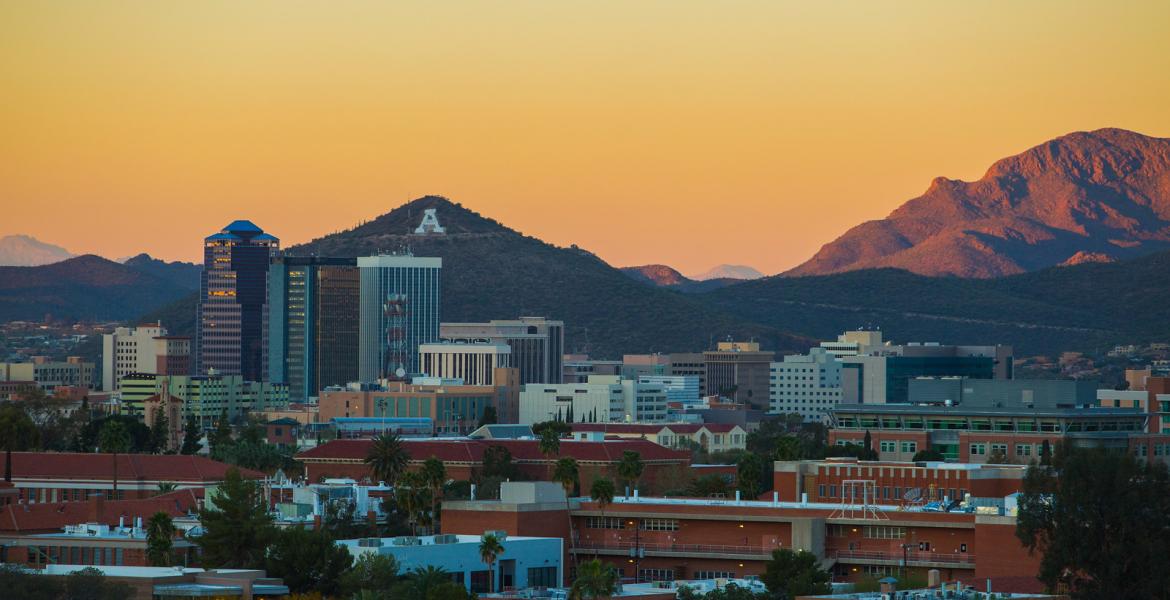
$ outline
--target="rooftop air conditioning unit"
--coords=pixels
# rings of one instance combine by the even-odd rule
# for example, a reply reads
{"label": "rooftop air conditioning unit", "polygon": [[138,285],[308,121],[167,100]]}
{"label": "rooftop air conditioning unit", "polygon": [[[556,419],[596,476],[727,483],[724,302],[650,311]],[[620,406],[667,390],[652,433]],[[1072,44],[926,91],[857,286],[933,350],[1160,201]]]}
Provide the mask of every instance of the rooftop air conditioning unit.
{"label": "rooftop air conditioning unit", "polygon": [[403,536],[401,537],[393,538],[392,544],[398,546],[414,546],[421,545],[421,541],[418,537],[412,536]]}
{"label": "rooftop air conditioning unit", "polygon": [[382,543],[381,539],[377,538],[362,538],[358,540],[358,547],[381,547]]}
{"label": "rooftop air conditioning unit", "polygon": [[442,534],[438,535],[435,535],[433,541],[434,544],[453,544],[458,542],[458,537],[454,534]]}

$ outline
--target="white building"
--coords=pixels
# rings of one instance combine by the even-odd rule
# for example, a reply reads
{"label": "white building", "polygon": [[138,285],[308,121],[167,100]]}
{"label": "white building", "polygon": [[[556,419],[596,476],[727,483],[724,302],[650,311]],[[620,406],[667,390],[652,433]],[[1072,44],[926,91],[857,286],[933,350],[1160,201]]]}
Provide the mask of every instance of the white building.
{"label": "white building", "polygon": [[428,376],[449,379],[461,379],[465,385],[491,386],[495,384],[495,369],[512,367],[511,346],[503,343],[464,343],[443,342],[420,344],[419,349],[420,371]]}
{"label": "white building", "polygon": [[547,384],[526,384],[520,394],[519,423],[530,424],[557,419],[575,422],[651,422],[664,420],[667,415],[667,392],[664,386],[625,379],[615,376],[589,376],[587,383]]}
{"label": "white building", "polygon": [[871,349],[883,345],[881,330],[856,330],[846,332],[838,336],[836,341],[823,342],[819,346],[829,354],[838,358],[846,356],[856,356],[869,353]]}
{"label": "white building", "polygon": [[134,327],[118,327],[111,333],[103,335],[102,373],[102,391],[112,391],[120,389],[120,380],[123,376],[133,373],[144,373],[153,374],[157,373],[158,355],[155,338],[167,335],[167,330],[159,324]]}
{"label": "white building", "polygon": [[638,382],[641,384],[662,386],[666,390],[667,402],[679,402],[685,407],[695,407],[701,403],[700,398],[701,393],[700,384],[700,378],[696,376],[670,375],[643,375],[638,377]]}
{"label": "white building", "polygon": [[831,411],[840,401],[842,396],[841,377],[842,363],[823,347],[811,349],[808,355],[789,355],[784,357],[782,362],[775,362],[770,364],[770,414],[800,413],[808,421],[821,421],[828,418]]}

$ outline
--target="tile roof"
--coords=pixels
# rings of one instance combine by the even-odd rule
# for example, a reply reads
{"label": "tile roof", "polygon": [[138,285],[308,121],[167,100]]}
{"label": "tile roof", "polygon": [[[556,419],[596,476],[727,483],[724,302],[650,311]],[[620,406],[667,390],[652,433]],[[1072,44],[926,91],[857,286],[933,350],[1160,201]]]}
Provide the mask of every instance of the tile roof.
{"label": "tile roof", "polygon": [[[515,460],[526,461],[553,461],[561,457],[572,457],[581,462],[617,462],[625,451],[638,451],[644,461],[689,461],[690,453],[671,450],[647,440],[627,439],[600,442],[561,440],[559,456],[546,457],[539,452],[539,440],[498,439],[494,440],[428,440],[404,439],[403,443],[413,460],[418,461],[434,456],[446,462],[480,462],[487,447],[500,446],[507,448]],[[325,460],[334,459],[365,460],[373,440],[335,440],[298,454],[296,458]]]}
{"label": "tile roof", "polygon": [[641,434],[646,435],[655,434],[667,428],[674,433],[694,433],[704,428],[713,433],[724,433],[732,431],[737,425],[722,423],[666,423],[658,424],[636,423],[574,423],[572,427],[574,432],[600,432],[618,434]]}
{"label": "tile roof", "polygon": [[82,502],[64,502],[11,504],[0,509],[0,533],[56,533],[68,525],[93,522],[109,525],[118,525],[120,518],[124,518],[126,523],[132,523],[134,518],[141,516],[144,522],[158,512],[165,512],[173,517],[185,515],[190,511],[198,509],[198,499],[194,489],[182,489],[150,498],[110,501],[92,499]]}
{"label": "tile roof", "polygon": [[[212,482],[222,481],[231,465],[195,455],[166,455],[118,454],[118,481],[166,481],[179,483]],[[12,459],[14,480],[113,480],[113,459],[111,454],[32,452],[13,452]],[[242,475],[250,480],[264,478],[262,473],[248,469],[240,469]]]}

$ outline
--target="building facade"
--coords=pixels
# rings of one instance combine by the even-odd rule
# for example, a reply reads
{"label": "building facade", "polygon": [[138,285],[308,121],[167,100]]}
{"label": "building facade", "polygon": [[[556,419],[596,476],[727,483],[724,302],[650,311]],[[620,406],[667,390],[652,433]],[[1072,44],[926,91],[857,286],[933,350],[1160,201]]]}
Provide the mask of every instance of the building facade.
{"label": "building facade", "polygon": [[812,348],[807,355],[784,355],[782,362],[771,363],[770,386],[770,414],[800,414],[807,422],[827,420],[832,409],[841,399],[841,362],[823,348]]}
{"label": "building facade", "polygon": [[409,375],[419,373],[418,349],[421,344],[437,341],[439,337],[442,259],[435,257],[416,257],[412,255],[382,255],[359,258],[360,288],[359,381],[370,382],[382,379],[403,379]]}
{"label": "building facade", "polygon": [[770,366],[774,358],[774,353],[770,351],[761,351],[758,342],[719,342],[715,350],[704,352],[704,359],[706,366],[706,387],[703,395],[719,395],[747,405],[753,408],[767,410],[769,406],[770,382]]}
{"label": "building facade", "polygon": [[494,343],[462,343],[443,342],[419,345],[420,370],[428,376],[449,379],[461,379],[465,385],[488,386],[495,385],[494,377],[498,369],[508,368],[512,366],[510,345]]}
{"label": "building facade", "polygon": [[316,397],[322,388],[345,384],[358,379],[360,274],[355,258],[294,257],[275,257],[269,269],[268,381],[288,384],[290,400],[300,402]]}
{"label": "building facade", "polygon": [[921,377],[963,377],[975,379],[1013,379],[1011,346],[962,346],[914,343],[902,345],[883,345],[864,354],[842,357],[842,402],[846,404],[903,403],[909,401],[909,380]]}
{"label": "building facade", "polygon": [[529,425],[540,422],[554,420],[573,422],[644,422],[661,421],[667,418],[667,391],[664,385],[643,383],[614,376],[595,376],[588,377],[587,383],[543,384],[526,384],[520,394],[519,423]]}
{"label": "building facade", "polygon": [[[506,395],[519,393],[515,387],[499,386],[447,385],[419,385],[403,382],[390,382],[384,387],[367,386],[365,390],[324,390],[320,396],[318,418],[323,423],[339,418],[431,418],[436,433],[446,435],[469,433],[478,426],[486,409],[508,403]],[[500,374],[500,381],[507,379],[507,374]]]}
{"label": "building facade", "polygon": [[103,334],[102,371],[101,391],[112,391],[120,389],[118,384],[121,377],[131,373],[155,373],[158,365],[157,345],[154,338],[167,335],[167,330],[158,324],[133,327],[117,327],[112,333]]}
{"label": "building facade", "polygon": [[29,362],[11,363],[0,363],[0,381],[31,382],[43,390],[52,391],[58,387],[68,387],[93,389],[96,369],[94,363],[86,362],[80,357],[69,357],[64,361],[54,361],[44,356],[33,356]]}
{"label": "building facade", "polygon": [[196,374],[207,374],[210,370],[227,375],[241,375],[248,381],[260,381],[267,377],[266,344],[265,334],[266,330],[267,273],[270,260],[279,253],[279,240],[248,221],[238,219],[204,240],[204,266],[202,274],[195,338]]}
{"label": "building facade", "polygon": [[192,376],[188,375],[162,376],[147,374],[132,374],[122,379],[121,402],[124,412],[139,415],[144,414],[145,403],[154,396],[167,396],[181,400],[183,417],[195,417],[201,426],[210,427],[225,411],[230,419],[235,419],[253,411],[283,410],[289,406],[287,385],[279,383],[245,381],[241,375],[220,375]]}
{"label": "building facade", "polygon": [[443,340],[453,342],[507,344],[511,349],[512,365],[519,369],[521,383],[559,383],[563,381],[564,357],[564,322],[539,317],[521,317],[515,320],[494,320],[487,323],[442,323],[440,335]]}

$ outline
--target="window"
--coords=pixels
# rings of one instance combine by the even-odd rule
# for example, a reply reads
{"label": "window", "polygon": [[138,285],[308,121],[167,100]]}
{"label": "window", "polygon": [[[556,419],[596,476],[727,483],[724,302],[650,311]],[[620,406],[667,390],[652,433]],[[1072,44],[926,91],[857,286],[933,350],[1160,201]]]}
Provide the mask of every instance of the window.
{"label": "window", "polygon": [[991,452],[1001,454],[1006,456],[1008,448],[1008,445],[1005,443],[991,443]]}
{"label": "window", "polygon": [[644,531],[677,531],[679,528],[677,520],[671,519],[643,519],[640,524],[640,529]]}
{"label": "window", "polygon": [[826,533],[828,537],[841,538],[848,537],[849,527],[845,525],[837,524],[828,524]]}
{"label": "window", "polygon": [[819,484],[818,487],[818,496],[821,497],[826,497],[826,485],[824,484]]}
{"label": "window", "polygon": [[917,453],[917,443],[914,441],[901,441],[901,452],[906,453]]}
{"label": "window", "polygon": [[864,527],[863,536],[868,539],[901,539],[905,537],[905,528],[901,527],[887,526],[875,526],[871,525]]}
{"label": "window", "polygon": [[978,443],[976,444],[970,444],[970,455],[986,455],[986,445],[982,443]]}
{"label": "window", "polygon": [[592,529],[623,529],[624,525],[622,519],[617,517],[587,517],[586,527]]}
{"label": "window", "polygon": [[561,585],[561,581],[557,581],[557,567],[532,567],[527,569],[527,583],[529,587],[557,587]]}
{"label": "window", "polygon": [[1017,456],[1030,456],[1032,453],[1032,446],[1029,444],[1016,444],[1015,448],[1015,452]]}
{"label": "window", "polygon": [[896,452],[896,442],[892,441],[880,441],[880,452]]}
{"label": "window", "polygon": [[640,580],[649,581],[673,581],[675,577],[674,570],[672,569],[639,569],[638,574]]}
{"label": "window", "polygon": [[736,576],[735,572],[725,571],[717,571],[710,570],[706,571],[694,571],[694,579],[703,580],[727,578],[725,579],[734,579]]}

